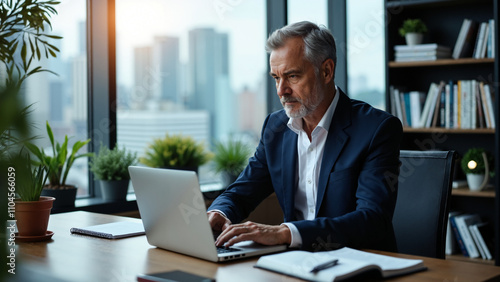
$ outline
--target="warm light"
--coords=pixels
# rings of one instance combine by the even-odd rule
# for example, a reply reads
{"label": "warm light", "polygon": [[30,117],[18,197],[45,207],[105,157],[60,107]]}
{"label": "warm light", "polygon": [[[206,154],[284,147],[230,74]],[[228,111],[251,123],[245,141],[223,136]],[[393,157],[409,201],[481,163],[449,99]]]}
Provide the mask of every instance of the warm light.
{"label": "warm light", "polygon": [[477,167],[477,163],[473,160],[469,161],[467,165],[469,169],[473,170]]}

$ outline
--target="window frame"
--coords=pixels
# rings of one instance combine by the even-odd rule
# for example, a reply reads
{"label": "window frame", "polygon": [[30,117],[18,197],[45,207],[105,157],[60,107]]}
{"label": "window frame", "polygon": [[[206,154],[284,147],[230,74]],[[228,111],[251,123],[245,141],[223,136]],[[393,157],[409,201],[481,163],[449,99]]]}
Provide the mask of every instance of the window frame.
{"label": "window frame", "polygon": [[[87,36],[88,92],[88,135],[91,139],[89,151],[95,152],[100,143],[112,149],[117,143],[116,104],[117,93],[116,78],[116,40],[115,17],[115,0],[87,0]],[[339,46],[346,46],[346,44],[339,44],[339,42],[346,42],[346,0],[328,0],[328,25],[338,27],[343,26],[343,28],[333,28],[333,34],[337,42],[337,48],[338,58],[336,72],[336,84],[345,91],[347,91],[347,75],[345,50],[340,50]],[[267,34],[287,24],[287,0],[267,0],[266,6]],[[267,114],[282,108],[275,92],[275,85],[272,78],[268,77],[266,84],[267,94]],[[92,173],[89,173],[89,199],[81,199],[82,204],[77,206],[89,205],[92,198],[100,198],[101,194]],[[269,54],[266,60],[269,61]],[[269,71],[269,64],[266,63]]]}

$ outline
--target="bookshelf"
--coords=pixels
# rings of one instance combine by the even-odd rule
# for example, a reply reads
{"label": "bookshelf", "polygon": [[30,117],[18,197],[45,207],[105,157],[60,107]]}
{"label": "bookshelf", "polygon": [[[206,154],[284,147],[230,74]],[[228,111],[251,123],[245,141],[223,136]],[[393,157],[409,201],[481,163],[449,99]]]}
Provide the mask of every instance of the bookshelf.
{"label": "bookshelf", "polygon": [[[386,37],[386,109],[391,110],[391,87],[401,87],[407,90],[428,93],[431,83],[437,83],[441,81],[476,80],[489,84],[494,94],[493,106],[495,114],[496,129],[487,128],[471,129],[449,129],[440,127],[422,128],[405,127],[401,149],[412,150],[428,150],[433,149],[456,150],[460,158],[470,147],[483,147],[493,154],[495,158],[495,178],[489,182],[494,187],[485,191],[474,192],[466,188],[457,188],[452,191],[451,209],[471,213],[477,213],[484,219],[493,224],[495,233],[494,260],[471,259],[460,254],[447,256],[447,259],[461,260],[482,263],[500,265],[500,189],[499,185],[500,173],[500,153],[499,112],[500,108],[499,81],[499,53],[498,42],[499,0],[403,0],[397,1],[385,0],[386,23],[385,27]],[[421,18],[427,26],[428,31],[424,36],[424,43],[435,43],[448,47],[453,50],[463,22],[465,18],[471,19],[479,23],[487,22],[491,19],[495,19],[495,58],[486,58],[476,59],[468,57],[456,59],[450,58],[431,61],[403,62],[395,62],[394,45],[405,45],[405,39],[399,35],[398,30],[404,20],[409,19]],[[461,180],[466,179],[457,162],[455,169],[455,178]]]}

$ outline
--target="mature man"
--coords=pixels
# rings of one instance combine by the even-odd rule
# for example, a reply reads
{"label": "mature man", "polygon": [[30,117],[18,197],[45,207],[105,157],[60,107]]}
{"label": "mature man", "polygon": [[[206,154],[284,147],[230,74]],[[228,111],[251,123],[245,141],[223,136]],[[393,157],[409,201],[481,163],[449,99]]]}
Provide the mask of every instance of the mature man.
{"label": "mature man", "polygon": [[[233,184],[213,202],[208,212],[209,220],[214,230],[222,232],[216,240],[218,246],[229,246],[240,241],[251,240],[267,245],[282,244],[309,250],[323,250],[345,246],[396,251],[392,220],[398,188],[390,181],[398,174],[399,150],[402,128],[398,119],[363,102],[349,99],[333,82],[336,63],[336,49],[334,39],[328,30],[309,22],[300,22],[276,30],[267,40],[266,49],[270,54],[270,75],[275,79],[277,92],[284,109],[269,115],[264,123],[260,142],[247,167]],[[238,225],[259,203],[275,191],[284,215],[284,223],[276,226],[247,222]]]}

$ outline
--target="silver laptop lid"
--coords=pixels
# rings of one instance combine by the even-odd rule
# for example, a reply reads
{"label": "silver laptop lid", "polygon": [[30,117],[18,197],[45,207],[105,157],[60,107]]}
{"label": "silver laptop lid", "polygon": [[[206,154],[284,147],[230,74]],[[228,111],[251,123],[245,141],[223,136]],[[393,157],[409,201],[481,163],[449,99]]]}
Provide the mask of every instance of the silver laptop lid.
{"label": "silver laptop lid", "polygon": [[211,228],[208,221],[204,200],[200,190],[197,175],[192,171],[187,171],[130,166],[129,170],[139,210],[145,229],[149,244],[165,249],[217,262],[218,258]]}

